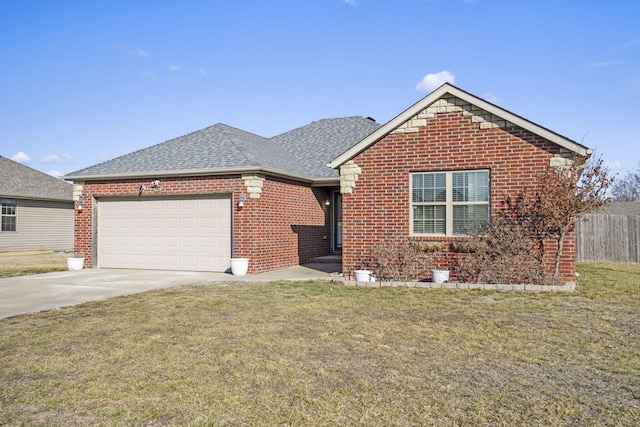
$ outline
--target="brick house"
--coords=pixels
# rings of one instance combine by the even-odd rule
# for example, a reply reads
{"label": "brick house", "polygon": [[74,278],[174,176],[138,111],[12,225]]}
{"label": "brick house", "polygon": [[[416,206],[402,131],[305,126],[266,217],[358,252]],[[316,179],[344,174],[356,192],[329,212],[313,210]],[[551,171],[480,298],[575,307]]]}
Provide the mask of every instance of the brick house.
{"label": "brick house", "polygon": [[70,174],[64,178],[74,182],[74,196],[77,206],[75,218],[75,249],[83,254],[89,267],[225,271],[230,267],[229,257],[249,257],[249,273],[257,273],[310,262],[312,258],[340,252],[340,239],[333,231],[339,229],[339,172],[327,167],[326,163],[380,126],[373,119],[360,117],[321,120],[271,138],[265,138],[222,124],[215,125]]}
{"label": "brick house", "polygon": [[[446,83],[381,127],[371,118],[353,117],[320,120],[269,139],[220,124],[72,173],[64,178],[73,181],[76,204],[84,207],[75,214],[75,249],[84,253],[88,266],[112,268],[144,268],[225,271],[231,257],[248,257],[250,274],[306,263],[318,256],[342,253],[343,271],[356,269],[358,254],[387,238],[408,237],[424,240],[451,241],[461,234],[460,223],[466,227],[487,219],[501,196],[515,193],[549,165],[561,165],[575,156],[587,159],[591,151],[585,147]],[[429,191],[437,182],[451,191],[454,180],[476,196],[472,202],[460,204],[449,200],[437,204],[412,200],[411,193]],[[575,241],[571,235],[561,260],[564,280],[573,281],[575,270]]]}
{"label": "brick house", "polygon": [[[329,165],[340,170],[343,199],[343,273],[359,268],[359,255],[385,241],[409,237],[413,240],[443,242],[443,249],[448,242],[464,237],[465,231],[479,227],[507,196],[514,196],[549,166],[562,166],[576,158],[585,162],[592,152],[588,148],[446,83],[333,160]],[[575,282],[575,234],[566,238],[560,266],[561,281]],[[547,241],[545,266],[552,271],[553,245]],[[435,196],[437,192],[448,196],[440,200]]]}

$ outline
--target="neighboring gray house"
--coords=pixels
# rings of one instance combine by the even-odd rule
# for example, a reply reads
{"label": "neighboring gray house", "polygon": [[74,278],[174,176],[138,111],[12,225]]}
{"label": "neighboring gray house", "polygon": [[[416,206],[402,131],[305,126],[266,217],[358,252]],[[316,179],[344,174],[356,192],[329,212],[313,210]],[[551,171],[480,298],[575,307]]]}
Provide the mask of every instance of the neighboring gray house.
{"label": "neighboring gray house", "polygon": [[74,245],[74,219],[73,186],[64,181],[0,156],[0,252],[43,250],[72,250]]}

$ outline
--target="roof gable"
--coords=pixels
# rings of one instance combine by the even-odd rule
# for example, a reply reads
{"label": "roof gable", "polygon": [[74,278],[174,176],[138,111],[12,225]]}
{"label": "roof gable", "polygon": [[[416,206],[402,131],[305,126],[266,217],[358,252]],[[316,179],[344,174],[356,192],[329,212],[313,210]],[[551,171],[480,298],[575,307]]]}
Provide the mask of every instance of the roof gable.
{"label": "roof gable", "polygon": [[69,183],[11,160],[4,157],[0,156],[0,197],[6,197],[28,199],[72,201],[73,186]]}
{"label": "roof gable", "polygon": [[382,138],[393,133],[407,133],[415,131],[438,113],[461,111],[466,115],[473,115],[473,121],[479,123],[481,128],[503,127],[515,125],[527,130],[583,157],[591,155],[591,150],[582,145],[510,112],[447,83],[445,83],[425,97],[332,160],[327,166],[335,169],[365,150]]}

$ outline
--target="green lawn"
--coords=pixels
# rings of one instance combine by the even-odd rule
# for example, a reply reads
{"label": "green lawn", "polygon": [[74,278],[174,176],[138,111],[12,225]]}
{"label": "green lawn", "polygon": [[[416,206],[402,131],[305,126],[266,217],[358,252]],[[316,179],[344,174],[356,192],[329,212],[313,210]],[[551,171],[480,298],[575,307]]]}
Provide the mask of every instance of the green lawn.
{"label": "green lawn", "polygon": [[350,288],[326,282],[253,284],[248,283],[184,287],[129,296],[49,312],[0,320],[0,425],[289,425],[380,425],[457,425],[632,426],[640,423],[640,266],[582,264],[576,293],[539,293],[431,290],[402,288]]}

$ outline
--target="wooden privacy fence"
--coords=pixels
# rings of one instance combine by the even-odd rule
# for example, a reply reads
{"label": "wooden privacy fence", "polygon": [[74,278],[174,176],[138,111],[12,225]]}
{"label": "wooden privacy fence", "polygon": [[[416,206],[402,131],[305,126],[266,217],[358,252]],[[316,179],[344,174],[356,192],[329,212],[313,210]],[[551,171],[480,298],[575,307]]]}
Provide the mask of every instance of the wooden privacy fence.
{"label": "wooden privacy fence", "polygon": [[594,213],[585,215],[586,221],[579,219],[576,225],[576,254],[578,262],[600,262],[623,263],[628,264],[633,263],[640,264],[640,215]]}

